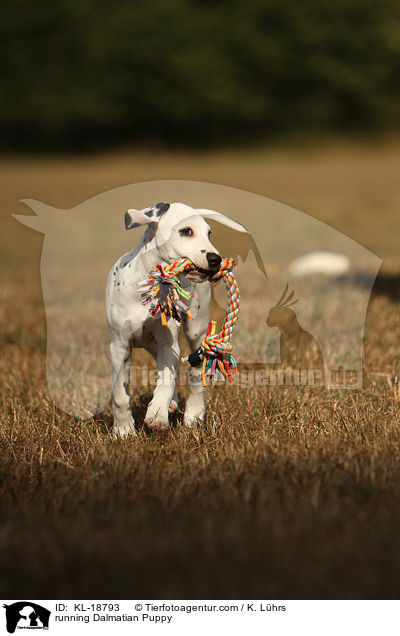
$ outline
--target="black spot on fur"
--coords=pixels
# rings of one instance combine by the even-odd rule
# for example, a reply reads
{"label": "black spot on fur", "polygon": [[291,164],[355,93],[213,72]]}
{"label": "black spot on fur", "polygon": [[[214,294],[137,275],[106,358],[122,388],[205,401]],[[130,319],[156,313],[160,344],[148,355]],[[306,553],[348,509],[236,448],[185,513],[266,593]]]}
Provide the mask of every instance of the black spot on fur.
{"label": "black spot on fur", "polygon": [[125,212],[124,219],[125,225],[125,229],[131,229],[131,217],[129,213],[130,212]]}
{"label": "black spot on fur", "polygon": [[155,207],[157,210],[157,216],[160,216],[164,213],[169,209],[170,205],[169,203],[168,203],[161,202],[157,203]]}

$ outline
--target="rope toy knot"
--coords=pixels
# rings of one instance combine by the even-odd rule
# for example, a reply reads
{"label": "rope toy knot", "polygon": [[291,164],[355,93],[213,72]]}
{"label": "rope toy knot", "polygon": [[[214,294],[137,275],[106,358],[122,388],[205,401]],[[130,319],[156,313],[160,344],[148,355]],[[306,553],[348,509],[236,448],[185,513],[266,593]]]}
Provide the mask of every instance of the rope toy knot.
{"label": "rope toy knot", "polygon": [[232,345],[228,342],[223,342],[218,334],[213,334],[215,335],[206,336],[202,342],[202,346],[207,353],[211,352],[218,351],[216,352],[229,353],[233,349]]}
{"label": "rope toy knot", "polygon": [[[206,375],[214,377],[218,369],[228,381],[232,381],[231,369],[237,371],[236,361],[231,354],[233,348],[230,340],[237,321],[240,305],[240,293],[237,281],[232,271],[236,261],[232,258],[224,258],[217,273],[210,277],[210,282],[216,283],[223,278],[228,294],[229,300],[224,322],[220,332],[216,334],[216,321],[210,320],[206,334],[197,351],[191,353],[184,361],[188,360],[192,367],[202,365],[202,382],[206,387]],[[193,319],[188,305],[193,294],[182,288],[178,275],[194,268],[194,264],[188,259],[182,259],[165,267],[158,265],[149,274],[148,278],[136,285],[141,294],[143,305],[150,304],[150,314],[155,317],[159,310],[163,326],[167,326],[167,318],[172,317],[180,324],[182,319],[182,311],[187,314],[189,321]]]}
{"label": "rope toy knot", "polygon": [[138,283],[137,288],[141,295],[143,305],[150,304],[150,312],[153,317],[160,311],[162,325],[167,326],[167,317],[173,317],[180,325],[182,318],[181,311],[185,312],[191,321],[192,317],[188,304],[193,294],[184,289],[181,285],[178,275],[194,266],[188,259],[182,259],[171,265],[164,267],[158,264],[155,269],[150,272],[147,279]]}

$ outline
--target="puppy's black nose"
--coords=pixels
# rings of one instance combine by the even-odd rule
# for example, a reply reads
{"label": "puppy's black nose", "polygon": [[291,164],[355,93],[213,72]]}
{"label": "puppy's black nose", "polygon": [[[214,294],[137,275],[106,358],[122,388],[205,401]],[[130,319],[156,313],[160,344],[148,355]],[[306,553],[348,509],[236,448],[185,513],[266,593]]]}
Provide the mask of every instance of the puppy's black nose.
{"label": "puppy's black nose", "polygon": [[210,269],[217,270],[219,267],[221,263],[222,259],[220,255],[216,253],[208,252],[206,255],[208,264],[210,268]]}

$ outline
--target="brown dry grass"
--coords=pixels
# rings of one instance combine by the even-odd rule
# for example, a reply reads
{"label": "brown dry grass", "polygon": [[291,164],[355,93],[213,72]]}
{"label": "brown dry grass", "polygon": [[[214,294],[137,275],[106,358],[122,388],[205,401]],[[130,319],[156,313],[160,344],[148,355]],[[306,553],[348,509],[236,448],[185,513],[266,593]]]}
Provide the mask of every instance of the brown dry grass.
{"label": "brown dry grass", "polygon": [[[313,598],[397,598],[400,555],[399,369],[400,269],[398,226],[400,143],[375,146],[338,146],[331,148],[230,155],[130,155],[82,159],[1,161],[2,254],[1,259],[1,453],[1,593],[4,598]],[[384,266],[370,303],[366,329],[364,390],[356,392],[285,388],[236,392],[221,387],[207,390],[207,421],[200,430],[189,432],[176,425],[168,434],[147,436],[142,430],[137,440],[112,443],[107,434],[111,411],[89,422],[78,421],[55,409],[48,396],[45,379],[46,335],[38,266],[42,237],[8,219],[19,198],[31,196],[67,208],[96,193],[128,182],[162,178],[198,179],[242,187],[288,203],[336,226],[384,258]],[[148,393],[144,390],[136,399],[135,416],[142,418]]]}

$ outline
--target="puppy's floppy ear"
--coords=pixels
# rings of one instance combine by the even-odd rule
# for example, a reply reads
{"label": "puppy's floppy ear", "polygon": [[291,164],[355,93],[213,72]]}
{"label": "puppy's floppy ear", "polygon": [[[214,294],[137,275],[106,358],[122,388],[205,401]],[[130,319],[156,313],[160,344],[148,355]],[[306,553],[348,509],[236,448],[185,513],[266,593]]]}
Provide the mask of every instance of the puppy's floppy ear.
{"label": "puppy's floppy ear", "polygon": [[153,206],[142,210],[130,209],[125,212],[124,220],[125,224],[125,229],[129,230],[140,226],[158,222],[160,217],[170,208],[170,204],[161,202]]}
{"label": "puppy's floppy ear", "polygon": [[147,215],[144,211],[140,211],[135,209],[130,209],[125,212],[124,220],[125,224],[125,229],[128,230],[138,227],[141,225],[150,224],[151,220],[148,214]]}
{"label": "puppy's floppy ear", "polygon": [[242,232],[249,233],[247,229],[242,225],[234,221],[228,217],[218,212],[212,210],[204,209],[197,209],[198,213],[205,218],[208,218],[216,221],[220,223],[237,231]]}

